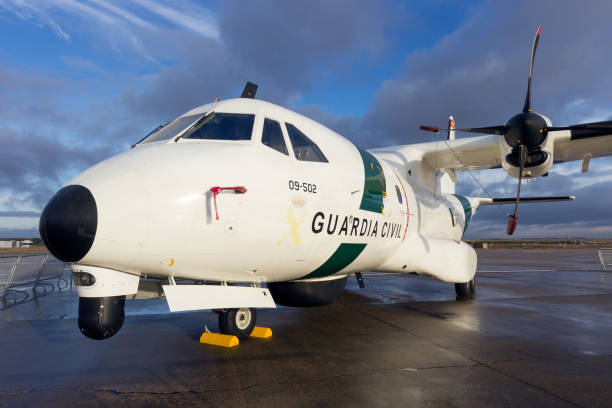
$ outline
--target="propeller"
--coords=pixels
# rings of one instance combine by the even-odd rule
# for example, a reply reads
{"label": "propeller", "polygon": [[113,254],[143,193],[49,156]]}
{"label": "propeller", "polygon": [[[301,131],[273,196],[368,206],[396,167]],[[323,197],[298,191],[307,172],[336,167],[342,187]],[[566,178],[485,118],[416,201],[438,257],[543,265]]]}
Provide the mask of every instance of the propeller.
{"label": "propeller", "polygon": [[[535,35],[532,45],[526,96],[522,112],[517,114],[507,121],[505,125],[471,128],[454,129],[455,132],[465,132],[485,134],[493,134],[501,136],[512,149],[511,153],[507,156],[507,160],[514,165],[519,167],[519,176],[515,206],[513,214],[509,216],[507,231],[508,235],[513,235],[518,222],[518,208],[520,200],[521,181],[523,177],[524,168],[547,157],[541,150],[541,146],[545,141],[549,131],[569,131],[572,140],[601,136],[612,133],[612,121],[587,123],[558,127],[548,126],[546,119],[537,113],[532,112],[531,99],[531,86],[534,62],[537,48],[541,34],[541,26],[539,26]],[[436,126],[421,126],[420,129],[431,132],[450,131]]]}
{"label": "propeller", "polygon": [[515,163],[518,154],[519,174],[517,192],[515,206],[513,214],[509,216],[507,227],[507,234],[511,236],[514,232],[518,223],[518,210],[520,199],[521,181],[522,183],[523,173],[528,157],[530,151],[535,153],[546,138],[547,134],[546,129],[547,125],[546,121],[541,115],[531,112],[531,86],[534,62],[537,48],[541,34],[541,26],[539,26],[534,38],[531,51],[527,91],[523,108],[521,113],[515,115],[504,125],[473,128],[455,129],[455,131],[488,134],[495,134],[503,137],[507,143],[512,149],[509,160]]}
{"label": "propeller", "polygon": [[547,135],[547,125],[546,121],[541,115],[531,112],[531,86],[534,62],[537,48],[541,34],[541,26],[539,26],[534,38],[532,46],[528,80],[526,97],[522,112],[514,116],[504,125],[473,128],[456,129],[454,131],[487,134],[496,134],[504,137],[508,145],[512,147],[515,154],[518,154],[521,145],[527,148],[528,153],[538,148],[544,141]]}

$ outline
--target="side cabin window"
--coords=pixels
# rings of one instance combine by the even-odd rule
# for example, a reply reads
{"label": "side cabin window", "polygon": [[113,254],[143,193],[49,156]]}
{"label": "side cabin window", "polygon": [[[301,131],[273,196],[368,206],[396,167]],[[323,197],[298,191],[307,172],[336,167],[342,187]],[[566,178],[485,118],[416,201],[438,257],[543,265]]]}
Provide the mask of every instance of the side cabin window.
{"label": "side cabin window", "polygon": [[183,136],[184,139],[219,140],[235,141],[242,140],[250,140],[251,138],[255,115],[251,114],[219,113],[213,112],[212,114],[205,116],[192,126]]}
{"label": "side cabin window", "polygon": [[262,137],[262,143],[267,146],[283,154],[288,155],[288,151],[282,132],[281,127],[279,122],[266,118],[264,122]]}
{"label": "side cabin window", "polygon": [[291,144],[292,144],[296,159],[302,161],[319,162],[323,162],[327,163],[328,161],[316,144],[293,125],[289,123],[286,123],[287,130]]}
{"label": "side cabin window", "polygon": [[403,204],[403,202],[402,195],[398,186],[396,185],[395,184],[395,189],[397,196],[399,204]]}

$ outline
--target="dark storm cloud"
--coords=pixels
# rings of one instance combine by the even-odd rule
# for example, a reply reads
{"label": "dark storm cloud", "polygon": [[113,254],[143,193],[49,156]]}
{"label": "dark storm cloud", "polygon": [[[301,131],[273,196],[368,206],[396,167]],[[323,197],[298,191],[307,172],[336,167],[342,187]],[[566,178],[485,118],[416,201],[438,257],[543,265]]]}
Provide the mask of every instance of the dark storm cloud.
{"label": "dark storm cloud", "polygon": [[171,30],[164,30],[145,39],[147,46],[161,50],[167,58],[179,60],[182,62],[164,67],[146,83],[144,89],[136,88],[128,88],[123,94],[123,101],[133,112],[152,118],[157,118],[164,123],[194,107],[211,102],[217,97],[236,97],[228,92],[234,86],[239,86],[244,81],[237,75],[236,68],[231,65],[231,58],[224,46],[217,41],[203,38],[194,34]]}
{"label": "dark storm cloud", "polygon": [[384,34],[385,16],[389,11],[385,3],[374,3],[363,0],[355,1],[344,0],[335,2],[318,1],[301,3],[279,1],[223,2],[219,14],[220,40],[205,39],[195,34],[162,29],[144,40],[147,48],[166,51],[165,57],[181,61],[162,69],[145,90],[131,89],[125,92],[124,101],[138,113],[170,119],[196,106],[210,102],[216,97],[225,99],[239,96],[245,82],[249,80],[262,85],[257,97],[286,106],[299,97],[299,93],[310,88],[317,75],[346,70],[355,58],[375,58],[385,47]]}
{"label": "dark storm cloud", "polygon": [[543,25],[543,34],[538,49],[534,72],[532,97],[534,109],[550,117],[554,123],[563,123],[599,115],[601,109],[612,111],[612,84],[609,80],[609,70],[612,60],[608,39],[612,37],[612,26],[609,21],[612,10],[612,2],[596,1],[585,3],[569,1],[524,1],[520,2],[487,2],[455,31],[441,40],[431,49],[411,53],[406,60],[406,70],[401,76],[385,81],[375,96],[374,106],[363,122],[364,133],[353,136],[368,146],[374,144],[366,138],[373,133],[383,136],[387,145],[431,140],[430,136],[418,131],[419,124],[445,124],[449,113],[454,115],[458,126],[478,126],[502,124],[522,108],[526,90],[529,56],[533,36],[539,24]]}
{"label": "dark storm cloud", "polygon": [[[608,176],[612,167],[612,159],[608,158],[592,159],[590,172],[580,174],[580,162],[561,165],[547,177],[534,180],[529,183],[523,182],[522,197],[572,195],[576,197],[575,201],[566,202],[531,204],[521,204],[519,211],[519,226],[515,235],[521,237],[563,236],[612,237],[612,214],[609,210],[609,204],[612,199],[612,176]],[[508,218],[504,213],[513,213],[514,205],[480,207],[468,229],[467,238],[497,237],[502,239],[505,235],[505,226]],[[505,177],[500,181],[485,184],[488,192],[497,197],[514,197],[516,193],[517,180]],[[486,198],[486,193],[480,191],[473,181],[464,175],[462,183],[458,185],[458,190],[463,193]],[[480,180],[486,180],[485,172],[476,172],[475,176]],[[501,169],[495,172],[502,173]]]}
{"label": "dark storm cloud", "polygon": [[[79,172],[99,161],[124,149],[143,135],[146,128],[133,114],[126,111],[125,107],[105,100],[93,102],[88,96],[99,92],[105,80],[69,80],[38,71],[23,70],[19,71],[0,66],[0,190],[2,194],[0,205],[8,209],[41,208],[58,188]],[[72,98],[71,105],[65,101]]]}
{"label": "dark storm cloud", "polygon": [[33,204],[40,208],[44,205],[59,186],[67,181],[65,172],[72,168],[83,169],[109,155],[110,149],[105,147],[86,149],[66,145],[56,138],[46,136],[32,131],[19,132],[6,128],[0,128],[0,184],[3,190],[11,190],[15,193],[10,195],[5,205],[14,208],[21,208]]}
{"label": "dark storm cloud", "polygon": [[0,238],[30,238],[39,237],[39,233],[37,228],[11,229],[0,229]]}
{"label": "dark storm cloud", "polygon": [[0,217],[38,217],[40,216],[40,212],[28,211],[0,211]]}
{"label": "dark storm cloud", "polygon": [[350,63],[350,59],[359,56],[373,56],[383,47],[384,41],[383,31],[388,4],[381,2],[373,2],[365,0],[356,0],[294,2],[277,1],[237,1],[223,2],[221,10],[221,34],[236,62],[250,73],[263,81],[285,89],[303,89],[308,88],[313,77],[320,73],[322,64],[328,70],[338,69],[340,64]]}

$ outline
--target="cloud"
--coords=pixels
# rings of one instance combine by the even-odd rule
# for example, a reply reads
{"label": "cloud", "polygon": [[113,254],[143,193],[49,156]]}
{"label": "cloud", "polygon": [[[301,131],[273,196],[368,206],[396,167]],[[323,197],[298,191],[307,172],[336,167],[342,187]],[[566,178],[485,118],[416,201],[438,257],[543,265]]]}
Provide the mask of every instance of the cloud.
{"label": "cloud", "polygon": [[[521,193],[522,197],[535,196],[575,195],[576,201],[552,203],[521,204],[519,210],[519,225],[515,234],[517,238],[528,237],[563,236],[604,238],[612,236],[612,213],[610,213],[608,204],[612,199],[611,178],[607,170],[612,167],[612,158],[592,159],[590,172],[580,173],[580,163],[567,163],[554,166],[548,177],[537,179],[523,185]],[[505,238],[506,213],[512,213],[514,205],[480,207],[466,233],[466,238]],[[513,197],[516,193],[517,180],[508,178],[502,170],[476,172],[476,176],[485,184],[488,191],[496,197]],[[461,184],[457,186],[461,193],[480,197],[487,196],[463,173]],[[495,177],[495,181],[483,181],[492,173],[500,175],[502,179]],[[600,180],[592,183],[593,178]]]}
{"label": "cloud", "polygon": [[36,133],[30,130],[19,132],[6,128],[0,128],[0,156],[0,191],[5,198],[2,203],[5,208],[24,208],[33,205],[37,208],[41,208],[48,200],[56,189],[66,181],[67,173],[74,169],[82,169],[108,156],[113,150],[108,147],[100,147],[88,148],[66,145],[56,138],[47,136],[43,133]]}
{"label": "cloud", "polygon": [[114,5],[108,1],[96,0],[89,0],[94,4],[104,10],[108,11],[124,20],[137,26],[143,28],[154,29],[153,25],[134,14],[126,10]]}
{"label": "cloud", "polygon": [[211,11],[192,2],[172,2],[167,5],[159,2],[148,0],[131,0],[131,2],[136,4],[177,25],[182,28],[187,29],[202,35],[208,38],[216,39],[220,36],[214,14]]}
{"label": "cloud", "polygon": [[40,216],[40,212],[30,211],[0,211],[0,217],[38,217]]}
{"label": "cloud", "polygon": [[124,94],[124,102],[140,114],[153,116],[157,115],[169,120],[195,106],[207,103],[217,97],[225,99],[238,96],[246,81],[251,80],[261,85],[257,97],[286,106],[296,100],[296,95],[314,86],[314,82],[321,71],[340,73],[358,58],[374,58],[385,45],[385,17],[389,12],[387,4],[361,1],[317,2],[300,5],[281,1],[223,2],[217,17],[219,21],[219,41],[166,29],[144,41],[147,49],[155,48],[168,51],[166,56],[181,63],[162,67],[159,73],[151,76],[146,88],[142,90],[129,89]]}
{"label": "cloud", "polygon": [[279,0],[275,1],[226,1],[221,5],[220,22],[222,38],[237,64],[248,68],[248,73],[263,83],[272,84],[291,91],[310,87],[310,81],[322,71],[348,71],[346,64],[351,64],[355,58],[361,58],[361,62],[378,55],[378,49],[385,49],[385,26],[390,24],[387,18],[390,14],[389,4],[384,2],[371,2],[363,0],[345,0],[330,2],[319,0],[302,3],[295,3]]}
{"label": "cloud", "polygon": [[[41,27],[49,27],[61,40],[70,41],[75,34],[84,37],[93,35],[107,42],[117,51],[133,50],[150,59],[156,50],[143,48],[143,43],[148,36],[164,27],[173,26],[190,31],[204,37],[217,39],[219,34],[215,16],[210,10],[192,2],[181,2],[181,5],[150,0],[132,0],[128,2],[93,0],[78,1],[72,0],[49,0],[31,3],[20,0],[0,0],[0,9]],[[154,15],[158,19],[153,23],[136,13]]]}
{"label": "cloud", "polygon": [[14,228],[0,229],[0,238],[34,238],[39,236],[38,228],[28,227],[26,228]]}
{"label": "cloud", "polygon": [[37,7],[32,3],[20,0],[0,0],[0,8],[2,8],[24,21],[32,22],[37,25],[43,27],[45,26],[49,28],[61,39],[66,41],[70,41],[70,35],[66,33],[53,17],[52,18],[44,8]]}

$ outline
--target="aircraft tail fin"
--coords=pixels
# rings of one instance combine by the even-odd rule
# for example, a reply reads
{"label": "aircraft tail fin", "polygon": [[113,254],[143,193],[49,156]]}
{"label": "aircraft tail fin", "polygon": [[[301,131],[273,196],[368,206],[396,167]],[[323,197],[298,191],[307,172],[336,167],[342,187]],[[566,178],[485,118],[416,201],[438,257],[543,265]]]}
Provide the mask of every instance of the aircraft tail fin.
{"label": "aircraft tail fin", "polygon": [[[437,175],[435,190],[437,194],[454,194],[455,192],[456,174],[451,168],[442,172]],[[448,133],[447,140],[455,140],[455,132],[450,129],[455,129],[455,124],[453,116],[449,116],[448,127],[449,131]]]}
{"label": "aircraft tail fin", "polygon": [[454,140],[455,138],[455,131],[452,129],[455,129],[455,122],[453,116],[449,116],[448,127],[448,133],[447,140]]}

